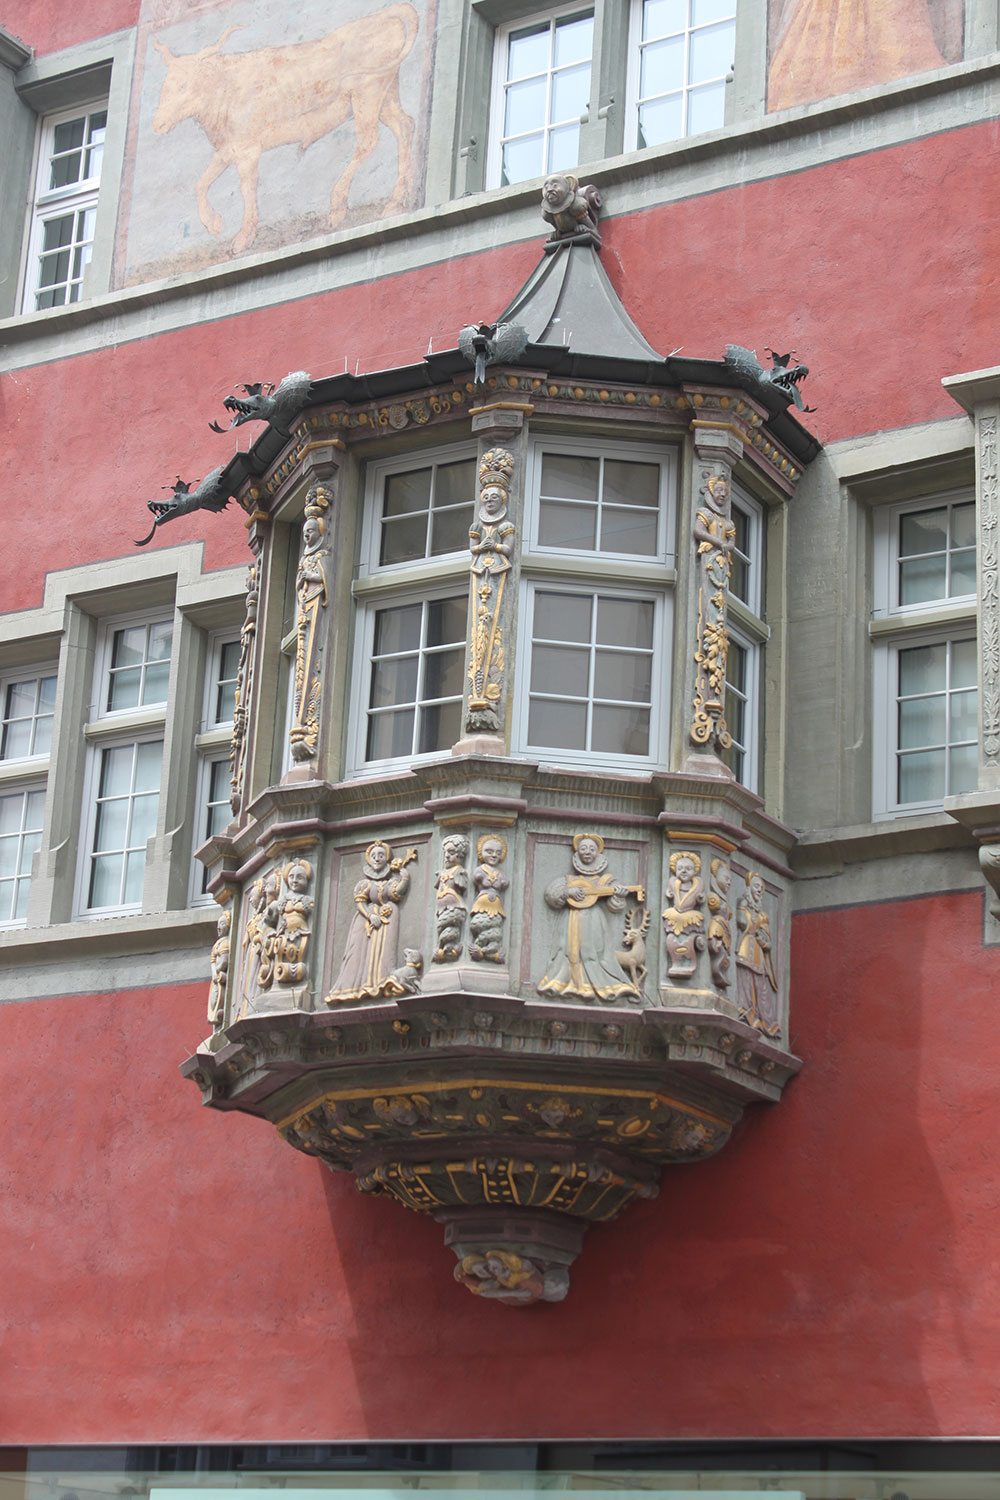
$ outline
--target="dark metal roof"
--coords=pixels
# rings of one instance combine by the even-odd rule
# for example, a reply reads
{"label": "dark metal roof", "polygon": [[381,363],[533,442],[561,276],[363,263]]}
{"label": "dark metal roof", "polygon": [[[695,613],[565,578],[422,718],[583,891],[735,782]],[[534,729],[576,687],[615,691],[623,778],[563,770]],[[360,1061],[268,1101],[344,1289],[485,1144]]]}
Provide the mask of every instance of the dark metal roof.
{"label": "dark metal roof", "polygon": [[549,251],[507,308],[500,315],[498,322],[519,324],[526,330],[530,344],[570,348],[575,354],[590,354],[604,358],[659,361],[662,357],[649,344],[629,316],[606,274],[591,235],[571,240],[545,247]]}

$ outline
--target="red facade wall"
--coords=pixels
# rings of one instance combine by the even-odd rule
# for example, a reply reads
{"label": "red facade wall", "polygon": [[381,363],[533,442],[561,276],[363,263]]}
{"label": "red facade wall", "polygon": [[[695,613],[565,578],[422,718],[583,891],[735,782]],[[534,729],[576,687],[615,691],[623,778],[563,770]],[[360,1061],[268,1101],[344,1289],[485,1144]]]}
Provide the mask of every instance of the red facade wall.
{"label": "red facade wall", "polygon": [[[818,411],[804,419],[823,441],[957,414],[940,377],[993,364],[1000,311],[1000,227],[992,210],[992,183],[981,162],[997,149],[999,124],[983,125],[741,188],[706,195],[608,222],[603,261],[637,324],[658,349],[720,359],[727,341],[794,348],[813,367],[805,392]],[[13,436],[7,474],[13,475],[3,551],[8,608],[39,604],[45,569],[126,553],[149,526],[145,502],[179,473],[193,483],[233,452],[207,425],[238,381],[305,367],[318,377],[358,363],[368,370],[420,360],[431,337],[435,348],[453,347],[462,322],[495,315],[526,278],[541,252],[539,239],[398,276],[8,374],[0,379],[0,422]],[[158,534],[162,546],[205,536],[207,567],[238,563],[247,557],[243,527],[231,512],[222,518],[202,515],[172,523]],[[47,496],[60,497],[60,528],[39,548],[35,511]],[[940,219],[941,180],[963,213]],[[54,426],[58,436],[39,448],[39,433]]]}
{"label": "red facade wall", "polygon": [[998,1209],[994,1149],[996,953],[981,947],[982,898],[970,893],[801,916],[793,926],[793,1046],[806,1065],[777,1108],[755,1108],[717,1159],[667,1172],[658,1201],[631,1208],[619,1224],[590,1230],[566,1303],[518,1310],[476,1301],[454,1283],[439,1227],[388,1202],[359,1197],[350,1181],[291,1151],[264,1122],[206,1111],[175,1067],[204,1033],[204,987],[42,1001],[0,1008],[0,1092],[7,1116],[0,1281],[7,1289],[7,1375],[0,1416],[6,1443],[270,1439],[812,1436],[992,1433],[1000,1426],[1000,1396],[991,1377],[1000,1343],[1000,1291],[991,1270]]}

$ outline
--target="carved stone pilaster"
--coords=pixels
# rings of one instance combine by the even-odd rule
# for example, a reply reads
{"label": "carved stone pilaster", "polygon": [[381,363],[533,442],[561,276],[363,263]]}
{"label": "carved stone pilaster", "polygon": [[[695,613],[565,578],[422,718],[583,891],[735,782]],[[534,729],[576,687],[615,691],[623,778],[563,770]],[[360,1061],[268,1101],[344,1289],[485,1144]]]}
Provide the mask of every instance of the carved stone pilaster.
{"label": "carved stone pilaster", "polygon": [[694,424],[696,464],[693,486],[692,544],[696,558],[693,591],[693,665],[688,736],[695,752],[719,757],[733,743],[725,719],[726,670],[729,645],[728,618],[728,596],[735,528],[731,515],[731,478],[733,465],[742,452],[742,444],[732,429]]}
{"label": "carved stone pilaster", "polygon": [[976,419],[979,535],[980,640],[981,644],[980,671],[980,783],[987,788],[1000,787],[1000,554],[1000,462],[998,458],[998,429],[1000,425],[1000,407],[994,405],[978,411]]}
{"label": "carved stone pilaster", "polygon": [[[235,685],[233,727],[230,751],[230,806],[235,817],[239,814],[242,802],[246,756],[249,707],[252,700],[259,591],[259,560],[256,556],[248,569],[245,616],[240,635],[240,652]],[[262,540],[258,538],[258,551]]]}

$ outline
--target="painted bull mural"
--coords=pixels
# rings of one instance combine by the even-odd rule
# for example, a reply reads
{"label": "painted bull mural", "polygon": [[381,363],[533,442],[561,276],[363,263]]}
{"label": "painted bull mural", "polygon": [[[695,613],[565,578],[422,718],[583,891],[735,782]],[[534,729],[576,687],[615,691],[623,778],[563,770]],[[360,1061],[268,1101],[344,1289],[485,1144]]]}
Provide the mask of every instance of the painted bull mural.
{"label": "painted bull mural", "polygon": [[200,219],[210,234],[220,235],[224,221],[207,199],[212,184],[231,165],[237,172],[244,203],[243,225],[230,244],[237,255],[252,247],[258,231],[258,177],[261,154],[275,147],[296,144],[303,150],[353,117],[356,144],[353,157],[332,189],[329,220],[335,228],[345,216],[352,179],[378,143],[380,123],[386,125],[397,141],[398,169],[395,187],[383,211],[387,216],[409,207],[413,187],[412,144],[415,124],[399,103],[399,69],[414,43],[419,24],[416,9],[404,0],[346,23],[317,40],[224,55],[219,51],[236,26],[227,28],[218,41],[194,54],[176,56],[156,37],[152,43],[168,67],[152,128],[163,135],[188,118],[197,122],[215,152],[195,188]]}

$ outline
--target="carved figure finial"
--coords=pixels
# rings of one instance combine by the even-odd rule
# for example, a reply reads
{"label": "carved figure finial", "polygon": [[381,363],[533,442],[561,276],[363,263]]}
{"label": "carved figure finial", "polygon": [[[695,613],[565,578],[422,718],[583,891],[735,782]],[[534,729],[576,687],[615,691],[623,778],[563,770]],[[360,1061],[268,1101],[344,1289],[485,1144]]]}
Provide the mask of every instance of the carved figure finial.
{"label": "carved figure finial", "polygon": [[599,247],[601,242],[598,232],[598,215],[604,203],[599,189],[591,184],[580,186],[577,178],[570,174],[555,174],[546,179],[542,189],[542,218],[554,228],[549,241],[565,240],[589,232]]}

